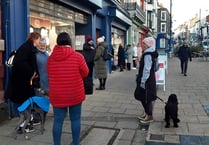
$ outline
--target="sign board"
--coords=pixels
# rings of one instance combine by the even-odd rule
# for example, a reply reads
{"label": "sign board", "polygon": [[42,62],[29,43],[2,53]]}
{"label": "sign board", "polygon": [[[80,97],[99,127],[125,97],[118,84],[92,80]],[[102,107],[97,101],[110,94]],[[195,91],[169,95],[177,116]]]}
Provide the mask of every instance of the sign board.
{"label": "sign board", "polygon": [[163,52],[159,52],[158,60],[166,61],[165,62],[165,70],[168,75],[168,58],[167,53]]}
{"label": "sign board", "polygon": [[78,50],[83,50],[83,45],[85,42],[85,35],[76,35],[75,40],[76,38],[75,43],[75,49]]}
{"label": "sign board", "polygon": [[159,69],[155,74],[156,80],[156,84],[159,85],[163,85],[164,89],[165,92],[165,60],[161,59],[159,59],[159,65],[160,65]]}

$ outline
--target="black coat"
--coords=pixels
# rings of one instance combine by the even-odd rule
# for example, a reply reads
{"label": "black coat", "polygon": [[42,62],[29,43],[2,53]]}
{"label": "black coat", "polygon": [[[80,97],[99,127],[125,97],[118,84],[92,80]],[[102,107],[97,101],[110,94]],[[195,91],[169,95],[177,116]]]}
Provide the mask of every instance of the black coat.
{"label": "black coat", "polygon": [[182,45],[179,49],[178,51],[178,55],[179,59],[183,60],[184,61],[188,61],[189,58],[191,61],[191,52],[190,48],[186,45]]}
{"label": "black coat", "polygon": [[15,103],[21,104],[26,100],[31,97],[35,95],[33,86],[30,83],[31,78],[33,75],[37,70],[36,57],[36,53],[37,49],[36,48],[31,41],[26,41],[25,43],[21,45],[19,49],[18,48],[17,53],[14,59],[14,65],[12,68],[11,72],[9,86],[6,88],[12,92],[8,93],[9,96],[7,97],[9,98]]}
{"label": "black coat", "polygon": [[119,45],[118,52],[118,66],[125,66],[125,52],[123,47],[121,46],[123,45]]}
{"label": "black coat", "polygon": [[138,74],[137,79],[137,85],[136,89],[134,93],[136,99],[142,101],[146,103],[149,102],[156,100],[157,96],[155,95],[157,95],[156,90],[156,82],[155,75],[155,71],[154,67],[155,69],[154,59],[158,57],[158,53],[156,51],[151,53],[152,60],[152,64],[150,72],[150,75],[145,83],[145,89],[144,89],[140,87],[142,75],[143,75],[144,63],[145,65],[144,59],[145,55],[151,55],[149,54],[143,53],[142,57],[141,58]]}
{"label": "black coat", "polygon": [[84,79],[85,94],[93,94],[93,73],[94,59],[96,51],[95,49],[91,49],[91,47],[95,47],[92,45],[92,46],[87,43],[86,42],[83,46],[83,50],[82,53],[84,57],[86,62],[89,69],[89,73],[87,77],[87,78]]}

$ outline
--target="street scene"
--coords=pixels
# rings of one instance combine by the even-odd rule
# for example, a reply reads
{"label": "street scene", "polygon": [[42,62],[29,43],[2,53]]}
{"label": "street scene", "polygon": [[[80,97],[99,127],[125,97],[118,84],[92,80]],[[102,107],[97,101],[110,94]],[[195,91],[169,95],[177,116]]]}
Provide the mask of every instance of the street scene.
{"label": "street scene", "polygon": [[0,145],[128,145],[209,145],[209,19],[209,0],[200,0],[196,2],[188,0],[69,0],[0,0],[0,85]]}
{"label": "street scene", "polygon": [[[194,59],[189,65],[188,72],[188,76],[184,76],[180,73],[179,58],[170,58],[168,61],[168,72],[166,75],[166,87],[164,92],[162,86],[158,86],[157,93],[159,97],[166,101],[171,93],[175,93],[177,95],[179,102],[179,116],[180,122],[178,128],[173,128],[171,124],[171,128],[165,128],[164,113],[164,104],[159,99],[155,101],[154,108],[154,122],[150,123],[147,127],[140,124],[137,118],[143,111],[142,108],[141,103],[134,98],[133,93],[135,86],[135,77],[137,70],[126,71],[122,72],[116,71],[109,75],[108,77],[106,90],[99,91],[95,90],[93,95],[88,95],[82,106],[82,115],[81,144],[86,145],[209,145],[209,111],[207,106],[204,110],[204,105],[209,106],[209,85],[208,70],[209,72],[208,62],[198,58]],[[17,139],[14,139],[14,129],[19,118],[8,120],[1,124],[0,128],[1,132],[0,135],[1,145],[34,145],[43,145],[52,144],[52,128],[53,118],[51,109],[47,115],[44,134],[40,135],[40,126],[35,127],[36,131],[32,133],[28,133],[29,139],[25,139],[23,134],[17,136]],[[71,138],[70,123],[67,118],[63,126],[62,139],[62,143],[63,145],[71,143]],[[99,84],[95,79],[95,87]]]}

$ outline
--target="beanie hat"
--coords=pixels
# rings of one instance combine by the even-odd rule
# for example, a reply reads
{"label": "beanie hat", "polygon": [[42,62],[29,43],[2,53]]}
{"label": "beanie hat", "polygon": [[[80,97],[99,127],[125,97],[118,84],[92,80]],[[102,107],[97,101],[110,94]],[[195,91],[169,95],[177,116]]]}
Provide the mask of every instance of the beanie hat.
{"label": "beanie hat", "polygon": [[100,36],[97,40],[98,43],[100,43],[104,42],[105,38],[103,35],[101,38]]}
{"label": "beanie hat", "polygon": [[148,37],[144,39],[143,39],[142,43],[143,42],[149,47],[153,47],[155,44],[155,39],[152,37]]}
{"label": "beanie hat", "polygon": [[86,38],[86,42],[93,41],[91,35],[87,35]]}

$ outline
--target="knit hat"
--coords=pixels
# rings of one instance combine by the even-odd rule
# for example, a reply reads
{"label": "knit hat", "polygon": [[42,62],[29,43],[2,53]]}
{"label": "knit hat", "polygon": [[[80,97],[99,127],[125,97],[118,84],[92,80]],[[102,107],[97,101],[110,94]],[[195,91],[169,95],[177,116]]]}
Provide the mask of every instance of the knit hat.
{"label": "knit hat", "polygon": [[149,47],[153,47],[155,44],[155,39],[152,37],[147,37],[144,39],[143,39],[142,43],[143,42]]}
{"label": "knit hat", "polygon": [[86,42],[93,41],[93,40],[91,36],[92,35],[87,35],[86,38]]}
{"label": "knit hat", "polygon": [[105,38],[104,36],[97,38],[97,42],[100,43],[104,42]]}

